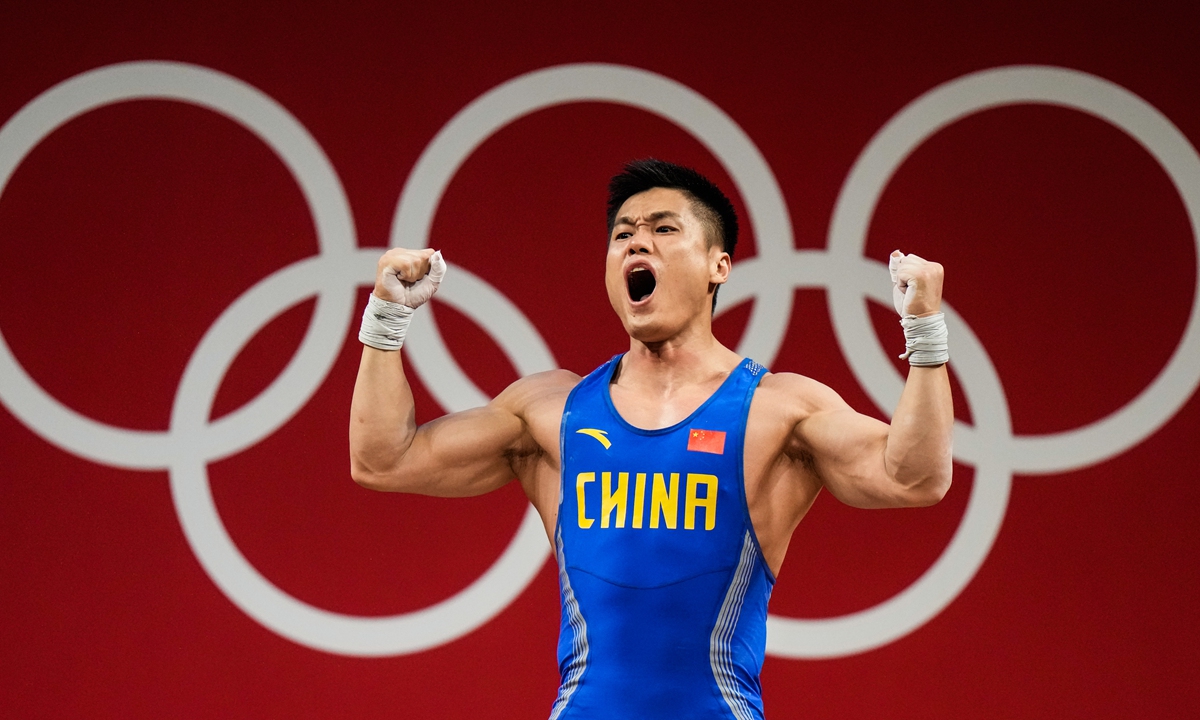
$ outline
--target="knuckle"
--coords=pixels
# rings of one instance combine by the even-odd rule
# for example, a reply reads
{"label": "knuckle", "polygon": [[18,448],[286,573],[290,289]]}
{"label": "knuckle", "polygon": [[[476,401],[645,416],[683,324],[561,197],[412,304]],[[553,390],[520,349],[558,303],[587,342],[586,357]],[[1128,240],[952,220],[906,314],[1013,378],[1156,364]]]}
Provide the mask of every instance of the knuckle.
{"label": "knuckle", "polygon": [[382,270],[397,270],[405,266],[407,259],[407,251],[402,249],[394,248],[384,253],[380,258],[378,262],[378,267]]}

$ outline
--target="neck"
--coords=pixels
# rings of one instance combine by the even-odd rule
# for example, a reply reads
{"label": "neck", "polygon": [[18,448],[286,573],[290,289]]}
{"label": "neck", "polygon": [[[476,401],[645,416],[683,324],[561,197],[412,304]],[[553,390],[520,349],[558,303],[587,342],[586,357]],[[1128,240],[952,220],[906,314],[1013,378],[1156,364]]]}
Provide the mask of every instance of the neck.
{"label": "neck", "polygon": [[724,376],[740,363],[740,357],[717,341],[708,328],[706,332],[674,338],[659,342],[644,342],[631,338],[629,351],[623,359],[620,367],[621,384],[652,384],[660,388],[706,382],[716,376]]}

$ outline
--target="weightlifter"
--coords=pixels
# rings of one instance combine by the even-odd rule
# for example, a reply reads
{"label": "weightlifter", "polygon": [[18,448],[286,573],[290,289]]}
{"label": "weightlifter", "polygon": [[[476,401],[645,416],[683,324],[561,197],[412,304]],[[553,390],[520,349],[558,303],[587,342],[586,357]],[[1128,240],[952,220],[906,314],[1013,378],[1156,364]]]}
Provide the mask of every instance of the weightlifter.
{"label": "weightlifter", "polygon": [[557,559],[562,606],[559,658],[561,685],[550,712],[551,719],[720,718],[747,720],[763,717],[759,676],[764,657],[768,599],[791,537],[823,487],[845,504],[863,508],[923,506],[939,502],[951,484],[953,416],[945,325],[940,309],[943,267],[897,251],[890,257],[895,301],[904,326],[910,370],[890,425],[855,412],[832,389],[800,374],[775,373],[721,345],[711,332],[717,289],[728,279],[739,230],[734,208],[718,188],[694,170],[657,160],[633,161],[610,182],[605,283],[610,303],[629,336],[629,348],[585,377],[560,369],[519,379],[485,406],[416,425],[413,399],[399,351],[410,316],[435,293],[446,269],[439,252],[393,248],[381,257],[359,339],[365,344],[354,392],[350,424],[351,469],[355,481],[371,489],[441,496],[474,496],[497,489],[515,478],[540,515]]}

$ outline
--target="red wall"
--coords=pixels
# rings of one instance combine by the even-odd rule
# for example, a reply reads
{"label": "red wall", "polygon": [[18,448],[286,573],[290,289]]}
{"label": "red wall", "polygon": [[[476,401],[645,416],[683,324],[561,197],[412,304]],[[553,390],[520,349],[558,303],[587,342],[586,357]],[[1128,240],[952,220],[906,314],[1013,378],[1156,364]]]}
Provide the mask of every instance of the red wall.
{"label": "red wall", "polygon": [[844,4],[833,9],[736,5],[591,7],[439,3],[424,7],[209,3],[190,11],[129,2],[0,10],[0,550],[0,713],[7,717],[546,717],[556,688],[557,583],[543,536],[518,532],[527,506],[517,487],[465,501],[382,495],[361,490],[348,477],[346,424],[359,347],[354,338],[374,259],[389,240],[442,248],[453,267],[431,315],[468,383],[458,381],[430,334],[409,344],[422,420],[497,391],[522,372],[558,364],[583,374],[626,345],[602,290],[604,184],[626,159],[654,155],[696,166],[737,193],[747,229],[716,330],[723,339],[778,371],[804,372],[834,387],[860,411],[880,415],[898,385],[900,335],[875,279],[895,246],[945,264],[959,428],[955,485],[943,504],[921,511],[854,511],[822,496],[795,536],[776,591],[763,693],[770,718],[937,718],[1188,717],[1200,710],[1199,531],[1200,329],[1196,243],[1200,217],[1200,79],[1194,7],[1113,10],[1054,0],[1032,4]]}

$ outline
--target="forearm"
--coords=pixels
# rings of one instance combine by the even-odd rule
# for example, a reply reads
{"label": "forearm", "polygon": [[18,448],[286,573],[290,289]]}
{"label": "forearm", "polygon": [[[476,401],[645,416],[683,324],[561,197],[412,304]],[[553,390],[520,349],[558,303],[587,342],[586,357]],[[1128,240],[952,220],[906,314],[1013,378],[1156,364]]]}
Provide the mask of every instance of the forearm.
{"label": "forearm", "polygon": [[941,499],[949,488],[952,474],[952,439],[954,416],[948,373],[945,364],[934,367],[912,367],[888,431],[884,462],[888,476],[905,489],[914,504],[932,504]]}
{"label": "forearm", "polygon": [[411,389],[405,376],[400,351],[382,351],[364,346],[352,399],[349,433],[352,478],[360,484],[378,489],[387,489],[385,480],[394,473],[412,442],[416,432],[414,401]]}

